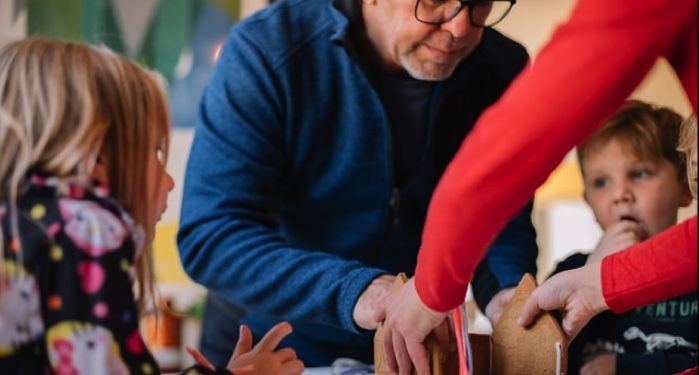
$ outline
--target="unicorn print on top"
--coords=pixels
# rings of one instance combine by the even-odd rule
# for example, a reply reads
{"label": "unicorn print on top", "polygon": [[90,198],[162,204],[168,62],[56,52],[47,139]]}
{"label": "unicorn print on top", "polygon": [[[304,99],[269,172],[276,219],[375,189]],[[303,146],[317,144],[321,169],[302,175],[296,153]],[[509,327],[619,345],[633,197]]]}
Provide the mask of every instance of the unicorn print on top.
{"label": "unicorn print on top", "polygon": [[113,214],[92,201],[78,200],[67,198],[59,199],[59,208],[62,216],[66,222],[64,229],[65,232],[79,248],[95,258],[108,252],[119,248],[128,234],[127,230],[119,219]]}
{"label": "unicorn print on top", "polygon": [[73,375],[92,374],[96,375],[103,374],[117,375],[122,374],[128,374],[128,370],[120,354],[119,347],[108,329],[95,325],[73,321],[66,321],[50,328],[47,332],[46,343],[51,365],[57,375],[69,374]]}
{"label": "unicorn print on top", "polygon": [[24,268],[9,260],[0,260],[0,280],[2,284],[0,298],[0,358],[14,353],[17,348],[38,338],[43,331],[38,291],[36,281],[32,275],[26,272]]}

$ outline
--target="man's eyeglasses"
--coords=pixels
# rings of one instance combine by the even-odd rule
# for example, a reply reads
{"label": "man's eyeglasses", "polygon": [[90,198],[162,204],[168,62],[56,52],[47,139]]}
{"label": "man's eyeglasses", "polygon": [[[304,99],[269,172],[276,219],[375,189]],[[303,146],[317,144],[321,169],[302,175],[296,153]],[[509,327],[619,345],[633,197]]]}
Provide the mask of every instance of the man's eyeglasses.
{"label": "man's eyeglasses", "polygon": [[465,6],[468,11],[471,24],[477,27],[487,27],[492,26],[504,19],[517,0],[417,0],[415,8],[415,18],[422,23],[437,25],[447,22],[456,17]]}

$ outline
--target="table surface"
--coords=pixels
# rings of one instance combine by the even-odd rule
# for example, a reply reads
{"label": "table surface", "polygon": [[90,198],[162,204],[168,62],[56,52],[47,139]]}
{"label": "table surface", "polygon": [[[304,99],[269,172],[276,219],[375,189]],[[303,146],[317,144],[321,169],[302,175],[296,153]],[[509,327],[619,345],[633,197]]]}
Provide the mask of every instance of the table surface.
{"label": "table surface", "polygon": [[333,367],[314,367],[312,368],[306,368],[303,374],[304,375],[333,375],[332,368]]}

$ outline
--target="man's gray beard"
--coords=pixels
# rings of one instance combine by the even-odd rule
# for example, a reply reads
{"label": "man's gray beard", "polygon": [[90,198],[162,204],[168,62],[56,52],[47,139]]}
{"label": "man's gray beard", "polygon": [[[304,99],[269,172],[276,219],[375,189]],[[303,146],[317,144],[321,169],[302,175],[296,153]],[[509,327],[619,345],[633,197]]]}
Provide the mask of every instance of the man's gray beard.
{"label": "man's gray beard", "polygon": [[435,69],[430,72],[425,72],[425,69],[421,66],[414,66],[418,64],[413,62],[405,58],[401,58],[401,64],[404,70],[413,78],[418,80],[427,81],[442,81],[448,79],[453,73],[456,67],[456,65],[447,70],[446,67],[439,69]]}

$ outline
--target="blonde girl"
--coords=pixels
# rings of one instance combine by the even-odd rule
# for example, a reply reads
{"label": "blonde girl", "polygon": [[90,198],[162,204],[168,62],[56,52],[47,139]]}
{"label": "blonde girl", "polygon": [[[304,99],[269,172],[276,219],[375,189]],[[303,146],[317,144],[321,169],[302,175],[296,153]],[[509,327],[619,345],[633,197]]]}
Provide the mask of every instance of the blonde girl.
{"label": "blonde girl", "polygon": [[[79,374],[119,373],[158,373],[158,368],[143,342],[138,329],[138,315],[145,302],[152,298],[153,280],[151,243],[155,226],[166,206],[167,193],[173,188],[173,180],[164,168],[168,153],[170,121],[163,86],[158,75],[136,65],[106,48],[44,38],[29,38],[6,45],[0,52],[0,225],[0,373],[42,373],[47,372]],[[240,335],[248,341],[239,344],[228,368],[218,371],[253,374],[299,374],[303,367],[290,349],[273,350],[292,328],[284,322],[272,329],[255,348],[251,347],[249,335]],[[196,372],[216,371],[206,366],[197,366],[189,370]]]}

